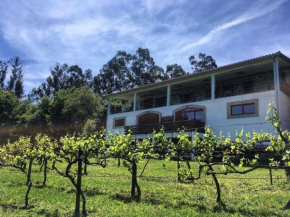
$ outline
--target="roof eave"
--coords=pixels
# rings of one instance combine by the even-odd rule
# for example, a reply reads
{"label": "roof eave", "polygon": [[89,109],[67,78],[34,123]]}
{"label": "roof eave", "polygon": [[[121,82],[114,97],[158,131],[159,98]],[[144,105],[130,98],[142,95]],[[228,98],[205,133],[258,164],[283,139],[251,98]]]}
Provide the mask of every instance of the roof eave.
{"label": "roof eave", "polygon": [[125,95],[136,92],[139,92],[143,90],[153,89],[153,88],[165,86],[169,84],[173,84],[182,82],[192,78],[196,78],[204,76],[207,76],[211,74],[216,74],[221,72],[225,72],[230,70],[235,69],[249,65],[274,59],[275,58],[279,57],[290,63],[290,59],[279,51],[278,52],[264,56],[231,64],[219,67],[220,68],[213,69],[192,74],[168,80],[157,83],[151,84],[148,85],[122,91],[102,96],[105,98],[117,97],[118,96]]}

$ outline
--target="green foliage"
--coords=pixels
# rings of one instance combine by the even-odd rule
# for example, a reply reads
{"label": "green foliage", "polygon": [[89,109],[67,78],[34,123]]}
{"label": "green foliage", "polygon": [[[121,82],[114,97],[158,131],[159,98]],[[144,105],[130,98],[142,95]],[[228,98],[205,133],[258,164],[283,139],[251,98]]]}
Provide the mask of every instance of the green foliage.
{"label": "green foliage", "polygon": [[7,90],[15,93],[15,94],[18,98],[22,98],[23,94],[24,94],[23,77],[23,71],[24,63],[18,56],[11,58],[8,62],[11,68],[11,74],[10,79],[8,82],[6,90],[7,88]]}
{"label": "green foliage", "polygon": [[199,61],[197,61],[193,55],[189,57],[189,61],[192,66],[193,72],[199,72],[208,70],[217,68],[217,65],[215,61],[212,56],[207,56],[206,54],[200,53],[199,54]]}
{"label": "green foliage", "polygon": [[[83,175],[82,166],[99,165],[103,167],[107,167],[107,158],[112,157],[124,159],[123,164],[131,173],[132,183],[131,192],[131,196],[135,196],[135,189],[137,189],[137,195],[139,200],[141,195],[141,190],[137,180],[137,173],[138,165],[143,163],[143,159],[165,159],[164,164],[170,165],[170,158],[177,156],[178,172],[179,180],[188,182],[200,180],[203,175],[212,177],[215,183],[217,192],[217,202],[221,202],[221,187],[219,183],[220,175],[237,174],[246,174],[260,168],[286,168],[290,165],[289,132],[281,130],[281,124],[276,110],[272,104],[268,113],[267,120],[273,123],[276,129],[276,134],[261,132],[246,133],[242,130],[236,133],[235,137],[226,136],[222,133],[216,135],[208,126],[203,134],[195,133],[191,139],[186,132],[181,131],[177,137],[177,142],[173,143],[171,139],[166,138],[163,128],[160,132],[154,132],[152,139],[135,140],[132,134],[109,133],[108,138],[103,131],[95,134],[87,133],[82,136],[74,135],[67,135],[63,137],[57,142],[46,135],[40,134],[36,135],[32,140],[28,137],[20,137],[18,141],[7,144],[0,149],[0,166],[10,166],[19,169],[28,176],[30,184],[31,165],[33,160],[44,161],[42,160],[50,161],[54,170],[60,175],[69,179],[78,192],[82,195],[83,209],[83,213],[86,213],[86,203],[85,192],[82,188],[81,179]],[[257,149],[257,145],[263,144],[266,142],[269,144],[262,156]],[[196,163],[192,164],[186,159],[186,155],[194,153]],[[265,156],[270,163],[267,165],[263,164],[262,157],[265,161]],[[47,105],[45,97],[43,105]],[[194,164],[197,168],[190,168]],[[27,192],[29,193],[30,186]]]}
{"label": "green foliage", "polygon": [[0,125],[1,127],[10,126],[16,124],[17,119],[15,117],[15,112],[14,114],[15,108],[17,108],[20,104],[20,100],[18,100],[15,94],[11,92],[7,91],[4,90],[0,88]]}
{"label": "green foliage", "polygon": [[82,127],[88,119],[96,119],[98,113],[103,107],[101,98],[97,95],[92,92],[88,86],[85,86],[81,88],[76,88],[74,87],[69,89],[61,90],[54,96],[52,104],[52,114],[51,116],[53,124],[74,124]]}

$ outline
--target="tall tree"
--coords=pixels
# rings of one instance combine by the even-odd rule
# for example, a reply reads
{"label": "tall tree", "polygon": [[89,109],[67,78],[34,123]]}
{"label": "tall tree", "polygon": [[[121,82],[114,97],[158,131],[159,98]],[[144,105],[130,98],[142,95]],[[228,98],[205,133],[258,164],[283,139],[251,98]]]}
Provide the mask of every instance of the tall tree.
{"label": "tall tree", "polygon": [[136,87],[153,83],[161,81],[166,79],[163,68],[156,65],[154,59],[151,57],[149,49],[145,49],[139,48],[138,49],[133,57],[133,61],[131,69],[134,77],[133,78],[133,85]]}
{"label": "tall tree", "polygon": [[18,56],[12,58],[7,62],[10,64],[11,70],[11,74],[9,82],[8,80],[7,90],[15,92],[16,96],[19,98],[21,98],[22,97],[24,93],[23,78],[23,69],[24,63]]}
{"label": "tall tree", "polygon": [[154,59],[151,57],[149,49],[145,49],[139,48],[134,55],[129,54],[124,51],[120,51],[109,61],[103,67],[100,71],[100,74],[94,77],[93,85],[93,89],[97,92],[101,94],[109,94],[114,92],[149,84],[161,81],[167,79],[163,69],[155,64]]}
{"label": "tall tree", "polygon": [[131,86],[131,83],[130,66],[132,62],[132,55],[127,53],[124,51],[118,51],[116,55],[104,65],[100,71],[99,75],[95,76],[94,78],[93,85],[93,89],[97,92],[101,94],[104,93],[112,93],[112,92],[124,90]]}
{"label": "tall tree", "polygon": [[30,94],[29,95],[29,99],[34,100],[32,101],[37,101],[43,97],[46,96],[53,97],[58,91],[72,87],[81,87],[86,85],[90,85],[92,81],[92,72],[89,68],[83,72],[83,70],[77,65],[68,66],[67,64],[62,64],[56,63],[56,65],[52,68],[50,70],[51,76],[47,77],[46,82],[42,83],[38,88],[34,88]]}
{"label": "tall tree", "polygon": [[8,66],[5,62],[0,61],[0,88],[2,88],[3,90],[4,86],[4,82],[6,77]]}
{"label": "tall tree", "polygon": [[166,70],[166,75],[169,76],[167,77],[171,79],[179,77],[186,75],[186,73],[183,69],[181,65],[175,64],[170,64],[172,65],[167,65]]}
{"label": "tall tree", "polygon": [[193,55],[189,57],[189,61],[192,66],[193,72],[199,72],[208,70],[212,69],[217,68],[217,66],[216,62],[213,58],[212,56],[209,56],[203,53],[199,53],[199,60],[196,60],[194,56],[195,55]]}

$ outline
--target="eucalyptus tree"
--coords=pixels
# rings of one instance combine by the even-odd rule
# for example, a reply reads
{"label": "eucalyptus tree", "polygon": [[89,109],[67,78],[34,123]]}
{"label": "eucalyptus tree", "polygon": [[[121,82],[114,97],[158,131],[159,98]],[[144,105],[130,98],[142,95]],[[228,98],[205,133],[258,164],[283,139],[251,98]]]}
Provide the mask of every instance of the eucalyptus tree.
{"label": "eucalyptus tree", "polygon": [[7,63],[0,61],[0,88],[4,89],[5,83],[4,83],[7,73],[8,66]]}
{"label": "eucalyptus tree", "polygon": [[196,60],[194,55],[193,55],[189,57],[189,61],[192,67],[193,73],[204,71],[217,68],[217,66],[216,62],[213,58],[213,57],[204,53],[199,53],[198,57],[199,59],[200,60]]}
{"label": "eucalyptus tree", "polygon": [[168,65],[167,64],[165,73],[167,77],[171,79],[181,77],[187,74],[184,70],[181,65],[175,64],[170,64],[172,65]]}
{"label": "eucalyptus tree", "polygon": [[11,58],[8,62],[11,68],[11,73],[10,78],[8,81],[7,88],[5,88],[9,91],[13,91],[16,95],[18,98],[22,98],[23,94],[24,94],[23,77],[23,71],[24,63],[18,56]]}

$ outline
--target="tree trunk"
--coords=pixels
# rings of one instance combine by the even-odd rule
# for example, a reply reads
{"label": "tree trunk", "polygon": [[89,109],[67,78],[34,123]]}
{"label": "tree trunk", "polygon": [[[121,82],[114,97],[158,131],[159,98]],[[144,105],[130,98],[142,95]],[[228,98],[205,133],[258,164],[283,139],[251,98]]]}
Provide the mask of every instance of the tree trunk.
{"label": "tree trunk", "polygon": [[272,168],[270,166],[269,170],[270,180],[270,184],[273,185],[273,181],[272,172]]}
{"label": "tree trunk", "polygon": [[85,164],[84,167],[84,175],[87,175],[87,164]]}
{"label": "tree trunk", "polygon": [[142,173],[141,171],[140,178],[142,176],[150,160],[149,158],[143,168]]}
{"label": "tree trunk", "polygon": [[[76,191],[76,199],[75,212],[75,216],[79,217],[80,215],[80,204],[81,196],[84,197],[84,195],[82,195],[81,185],[82,179],[82,165],[81,154],[82,156],[81,150],[79,150],[78,157],[78,172],[77,176]],[[83,202],[83,208],[82,213],[86,213],[84,200]]]}
{"label": "tree trunk", "polygon": [[284,209],[287,210],[285,209],[290,209],[290,199],[286,205],[285,205]]}
{"label": "tree trunk", "polygon": [[31,181],[31,177],[32,167],[33,159],[30,159],[29,164],[27,175],[27,178],[26,185],[30,185],[29,184]]}
{"label": "tree trunk", "polygon": [[135,190],[137,187],[137,195],[140,199],[141,195],[141,191],[137,181],[137,165],[135,161],[136,160],[133,160],[132,165],[132,183],[131,192],[131,196],[135,196]]}
{"label": "tree trunk", "polygon": [[44,165],[44,175],[43,186],[47,185],[46,184],[47,178],[47,159],[45,159],[44,162],[43,167]]}
{"label": "tree trunk", "polygon": [[118,157],[118,162],[117,166],[120,167],[121,163],[120,157]]}
{"label": "tree trunk", "polygon": [[[186,161],[189,172],[191,169],[190,162],[188,161]],[[188,180],[193,180],[193,176],[191,173],[190,176],[189,175]]]}
{"label": "tree trunk", "polygon": [[180,165],[180,161],[179,154],[177,151],[177,156],[178,154],[177,159],[177,169],[178,177],[178,181],[181,181],[181,178],[179,173]]}
{"label": "tree trunk", "polygon": [[[215,183],[217,192],[217,197],[216,202],[220,203],[221,201],[221,197],[220,186],[217,178],[215,174],[212,174],[213,179]],[[214,171],[212,167],[213,166],[209,166],[209,169],[212,171]]]}
{"label": "tree trunk", "polygon": [[32,183],[33,182],[29,181],[26,193],[25,198],[25,208],[27,208],[29,204],[29,193],[31,189],[32,185]]}

